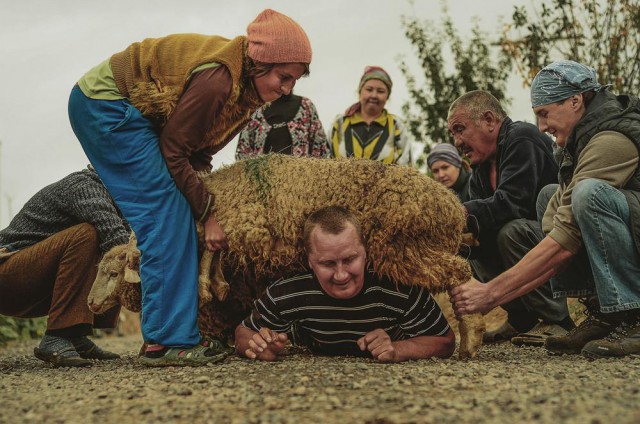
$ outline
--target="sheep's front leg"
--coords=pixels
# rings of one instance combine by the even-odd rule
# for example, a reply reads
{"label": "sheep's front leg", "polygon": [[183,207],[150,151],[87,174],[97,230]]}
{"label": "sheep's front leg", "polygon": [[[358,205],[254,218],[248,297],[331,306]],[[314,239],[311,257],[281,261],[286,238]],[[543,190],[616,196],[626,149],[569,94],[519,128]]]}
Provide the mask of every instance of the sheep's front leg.
{"label": "sheep's front leg", "polygon": [[460,342],[459,353],[459,358],[462,359],[475,357],[482,343],[483,335],[486,329],[484,320],[481,314],[472,314],[470,315],[464,315],[459,321]]}
{"label": "sheep's front leg", "polygon": [[210,290],[212,284],[210,278],[210,271],[212,263],[214,257],[214,253],[210,251],[205,249],[202,255],[200,262],[198,281],[198,285],[199,305],[201,307],[212,300],[213,296]]}

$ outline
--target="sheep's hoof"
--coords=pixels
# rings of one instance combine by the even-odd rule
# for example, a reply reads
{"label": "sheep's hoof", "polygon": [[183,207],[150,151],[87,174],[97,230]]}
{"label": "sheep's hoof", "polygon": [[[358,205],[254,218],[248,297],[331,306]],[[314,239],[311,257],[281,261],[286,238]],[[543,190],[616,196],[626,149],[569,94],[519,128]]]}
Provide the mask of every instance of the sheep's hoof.
{"label": "sheep's hoof", "polygon": [[224,301],[227,297],[230,290],[230,285],[226,282],[217,282],[217,283],[213,288],[215,294],[217,298],[220,302]]}
{"label": "sheep's hoof", "polygon": [[485,331],[485,325],[484,320],[481,314],[463,315],[459,325],[460,336],[459,357],[461,359],[474,358],[477,354],[479,349],[482,344],[482,337]]}

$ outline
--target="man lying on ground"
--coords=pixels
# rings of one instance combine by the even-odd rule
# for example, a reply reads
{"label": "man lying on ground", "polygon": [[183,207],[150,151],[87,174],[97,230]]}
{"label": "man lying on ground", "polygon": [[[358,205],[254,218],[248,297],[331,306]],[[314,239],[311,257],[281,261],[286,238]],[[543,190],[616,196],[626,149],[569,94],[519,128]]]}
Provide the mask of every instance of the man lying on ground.
{"label": "man lying on ground", "polygon": [[368,356],[383,362],[398,362],[435,356],[443,358],[451,356],[455,348],[454,335],[436,302],[424,288],[394,283],[365,269],[366,255],[360,224],[354,216],[344,208],[332,206],[316,210],[305,222],[304,233],[305,248],[312,273],[304,274],[276,282],[256,301],[252,314],[236,328],[236,350],[239,355],[252,359],[274,361],[290,339],[294,345],[307,346],[314,353],[329,355],[345,355]]}

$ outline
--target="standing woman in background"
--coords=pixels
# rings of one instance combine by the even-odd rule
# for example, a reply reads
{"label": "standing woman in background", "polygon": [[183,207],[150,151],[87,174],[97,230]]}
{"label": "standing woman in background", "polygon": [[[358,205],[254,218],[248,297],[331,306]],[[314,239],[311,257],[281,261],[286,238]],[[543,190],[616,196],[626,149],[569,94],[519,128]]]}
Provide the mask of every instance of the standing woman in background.
{"label": "standing woman in background", "polygon": [[236,161],[269,153],[277,153],[291,155],[298,157],[307,157],[325,158],[329,156],[329,148],[326,136],[315,106],[308,98],[295,95],[292,93],[284,96],[260,108],[252,115],[251,119],[240,133],[236,154]]}
{"label": "standing woman in background", "polygon": [[359,101],[347,109],[345,113],[337,117],[333,125],[331,140],[331,157],[357,157],[404,165],[410,165],[412,161],[411,156],[411,144],[407,137],[405,125],[400,118],[387,112],[385,106],[391,92],[392,84],[391,78],[383,68],[375,66],[367,66],[361,79],[358,90],[359,94]]}
{"label": "standing woman in background", "polygon": [[200,365],[224,359],[227,350],[220,343],[202,339],[196,322],[198,306],[197,281],[197,240],[195,219],[204,224],[205,246],[212,251],[227,248],[227,239],[224,231],[209,210],[214,201],[196,175],[197,171],[210,171],[212,155],[225,146],[239,131],[258,107],[291,92],[297,80],[308,73],[312,55],[310,43],[303,29],[293,19],[267,8],[247,27],[247,36],[239,36],[231,40],[222,37],[193,34],[176,34],[132,44],[85,74],[73,89],[69,100],[69,113],[72,126],[85,152],[137,236],[141,252],[142,306],[142,334],[148,347],[140,362],[147,366]]}

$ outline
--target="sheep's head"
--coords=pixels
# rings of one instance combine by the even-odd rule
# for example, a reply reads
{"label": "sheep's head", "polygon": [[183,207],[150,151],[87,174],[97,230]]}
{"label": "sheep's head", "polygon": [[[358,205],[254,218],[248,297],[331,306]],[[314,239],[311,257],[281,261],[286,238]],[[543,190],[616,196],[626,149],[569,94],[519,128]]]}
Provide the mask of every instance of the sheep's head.
{"label": "sheep's head", "polygon": [[96,314],[100,314],[105,312],[114,306],[122,303],[120,294],[121,295],[127,284],[136,283],[140,283],[139,271],[140,261],[140,252],[136,246],[135,236],[132,235],[129,244],[116,246],[109,250],[103,257],[98,267],[97,275],[87,300],[90,310]]}

